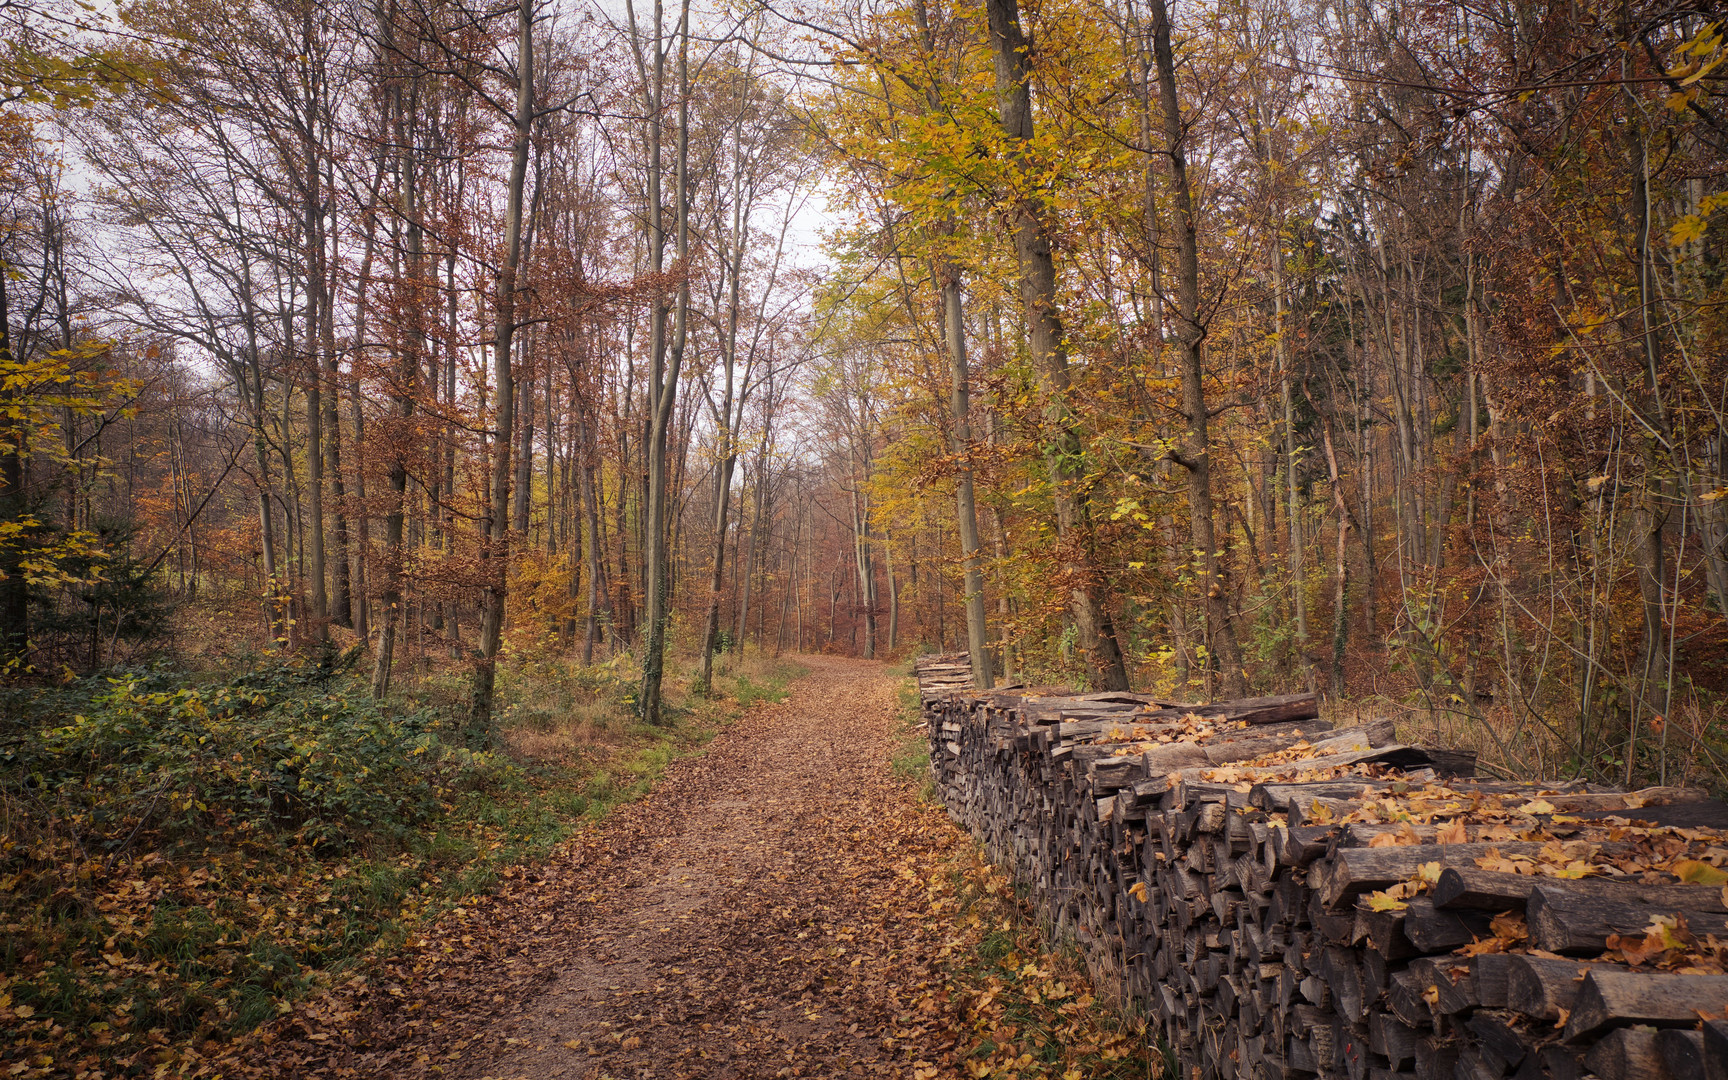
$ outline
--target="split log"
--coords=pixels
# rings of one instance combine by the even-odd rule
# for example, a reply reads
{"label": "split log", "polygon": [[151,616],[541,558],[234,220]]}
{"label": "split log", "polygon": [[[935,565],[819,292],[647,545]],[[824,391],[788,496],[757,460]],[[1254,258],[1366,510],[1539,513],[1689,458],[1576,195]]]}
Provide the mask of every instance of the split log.
{"label": "split log", "polygon": [[1647,973],[1597,965],[1585,976],[1563,1034],[1567,1042],[1577,1043],[1622,1025],[1639,1024],[1666,1027],[1697,1025],[1700,1017],[1728,1013],[1728,975],[1690,975]]}
{"label": "split log", "polygon": [[[1629,903],[1590,894],[1568,882],[1564,885],[1545,881],[1532,891],[1526,908],[1532,946],[1552,952],[1573,955],[1602,953],[1607,947],[1606,939],[1612,935],[1642,936],[1655,915],[1679,915],[1685,918],[1689,929],[1699,935],[1728,936],[1728,915],[1695,910],[1687,911],[1649,904]],[[1679,886],[1674,888],[1709,891],[1698,887]],[[1721,904],[1721,891],[1716,889],[1716,904]]]}

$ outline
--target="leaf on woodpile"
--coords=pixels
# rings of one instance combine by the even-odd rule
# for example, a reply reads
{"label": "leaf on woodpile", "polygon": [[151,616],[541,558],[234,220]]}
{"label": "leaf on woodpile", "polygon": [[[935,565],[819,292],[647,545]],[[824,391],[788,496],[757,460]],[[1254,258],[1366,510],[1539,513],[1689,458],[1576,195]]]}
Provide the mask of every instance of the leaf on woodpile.
{"label": "leaf on woodpile", "polygon": [[1455,820],[1449,824],[1440,827],[1436,834],[1436,841],[1440,844],[1460,844],[1469,842],[1468,830],[1462,820]]}
{"label": "leaf on woodpile", "polygon": [[1723,886],[1728,884],[1728,872],[1700,860],[1692,859],[1682,859],[1670,865],[1669,869],[1680,881],[1691,884]]}

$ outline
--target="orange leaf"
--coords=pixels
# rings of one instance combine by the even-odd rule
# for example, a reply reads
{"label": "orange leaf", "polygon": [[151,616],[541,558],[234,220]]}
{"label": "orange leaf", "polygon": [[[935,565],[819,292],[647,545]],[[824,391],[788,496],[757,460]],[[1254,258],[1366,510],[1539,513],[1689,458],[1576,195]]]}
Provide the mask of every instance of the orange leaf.
{"label": "orange leaf", "polygon": [[1436,839],[1439,844],[1459,844],[1468,842],[1468,830],[1462,821],[1455,821],[1437,830]]}

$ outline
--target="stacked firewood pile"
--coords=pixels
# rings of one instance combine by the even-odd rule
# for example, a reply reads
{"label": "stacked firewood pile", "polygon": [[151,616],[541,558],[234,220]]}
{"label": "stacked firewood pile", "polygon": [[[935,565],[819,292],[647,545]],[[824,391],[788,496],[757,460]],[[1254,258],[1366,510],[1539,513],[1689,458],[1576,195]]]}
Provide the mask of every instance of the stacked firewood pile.
{"label": "stacked firewood pile", "polygon": [[1390,720],[1335,729],[1320,720],[1313,695],[1189,705],[1122,693],[1070,695],[1032,690],[972,691],[963,684],[964,656],[940,656],[918,665],[935,782],[951,814],[1029,889],[1058,934],[1079,944],[1099,991],[1160,1021],[1189,1078],[1335,1077],[1362,1080],[1599,1077],[1603,1080],[1728,1079],[1728,807],[1689,789],[1657,788],[1628,792],[1577,784],[1517,784],[1476,778],[1472,755],[1399,743]]}

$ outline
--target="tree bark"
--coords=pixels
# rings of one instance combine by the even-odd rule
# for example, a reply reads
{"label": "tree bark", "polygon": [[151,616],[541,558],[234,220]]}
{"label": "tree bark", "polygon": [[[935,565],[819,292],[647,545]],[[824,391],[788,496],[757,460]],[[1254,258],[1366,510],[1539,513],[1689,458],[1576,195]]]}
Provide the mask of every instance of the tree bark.
{"label": "tree bark", "polygon": [[1158,73],[1161,111],[1171,164],[1172,194],[1177,217],[1178,265],[1178,309],[1176,313],[1183,407],[1187,422],[1179,463],[1187,470],[1191,544],[1202,564],[1205,606],[1209,635],[1227,697],[1243,697],[1247,692],[1240,651],[1230,617],[1229,602],[1230,588],[1216,545],[1212,491],[1208,407],[1205,392],[1204,341],[1207,329],[1199,320],[1199,277],[1196,213],[1186,168],[1185,137],[1175,81],[1170,25],[1165,0],[1151,0],[1154,60]]}
{"label": "tree bark", "polygon": [[[1058,300],[1052,245],[1041,199],[1026,194],[1011,209],[1014,243],[1021,277],[1019,285],[1030,351],[1043,383],[1046,422],[1052,428],[1047,462],[1057,520],[1059,565],[1071,615],[1087,662],[1089,683],[1096,689],[1127,690],[1126,668],[1110,616],[1098,599],[1102,588],[1092,546],[1092,526],[1087,495],[1081,485],[1083,446],[1067,402],[1070,381]],[[996,95],[1008,152],[1021,167],[1034,133],[1027,40],[1022,32],[1016,0],[986,0],[986,15],[994,59]]]}
{"label": "tree bark", "polygon": [[[675,325],[670,349],[665,348],[668,307],[664,299],[656,305],[653,316],[647,482],[644,544],[646,627],[640,714],[648,724],[663,724],[662,686],[670,601],[666,519],[668,471],[668,435],[686,343],[689,301],[688,258],[689,243],[688,196],[689,112],[689,0],[684,0],[679,27],[677,77],[680,96],[675,170],[675,217],[677,266],[681,278],[676,295]],[[650,110],[649,235],[652,271],[658,275],[664,268],[665,233],[660,202],[660,109],[665,57],[657,2],[655,29],[655,71],[649,90],[654,108]]]}
{"label": "tree bark", "polygon": [[507,194],[505,250],[496,285],[496,319],[493,347],[494,378],[497,408],[490,504],[480,556],[484,585],[479,641],[468,720],[469,743],[482,746],[490,743],[497,659],[506,607],[511,541],[510,502],[514,440],[514,397],[513,347],[516,328],[517,277],[523,244],[524,193],[533,117],[533,0],[519,0],[517,82],[511,169]]}

